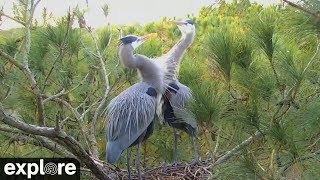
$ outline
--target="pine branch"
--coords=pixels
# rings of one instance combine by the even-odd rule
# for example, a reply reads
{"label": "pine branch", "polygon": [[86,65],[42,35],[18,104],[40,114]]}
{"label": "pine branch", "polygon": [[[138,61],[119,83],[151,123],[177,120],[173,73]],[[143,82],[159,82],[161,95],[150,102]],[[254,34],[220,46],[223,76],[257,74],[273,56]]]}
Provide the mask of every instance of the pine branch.
{"label": "pine branch", "polygon": [[96,137],[96,122],[102,108],[105,104],[110,90],[109,75],[109,74],[106,68],[105,61],[103,56],[110,43],[112,36],[112,32],[110,29],[110,35],[108,44],[102,52],[99,48],[97,39],[96,38],[93,33],[92,28],[87,25],[85,19],[83,15],[78,9],[75,10],[77,16],[79,20],[79,24],[80,28],[85,28],[87,32],[91,35],[91,37],[93,40],[96,52],[92,52],[86,48],[82,41],[81,42],[82,46],[83,46],[85,51],[92,55],[99,60],[100,66],[102,69],[102,74],[104,78],[104,87],[105,89],[103,97],[99,101],[94,103],[95,104],[99,104],[97,108],[95,110],[93,118],[90,124],[89,138],[90,148],[92,152],[93,156],[93,157],[98,158],[99,154],[98,149]]}
{"label": "pine branch", "polygon": [[67,28],[63,38],[62,42],[59,47],[59,53],[55,60],[54,61],[46,77],[45,78],[43,89],[44,90],[46,86],[48,80],[53,71],[56,66],[55,66],[59,59],[61,61],[63,57],[67,43],[67,39],[71,28],[72,28],[71,19],[70,6],[69,8],[67,20]]}
{"label": "pine branch", "polygon": [[32,89],[34,94],[37,95],[41,96],[39,88],[37,87],[37,83],[29,68],[28,68],[24,66],[20,63],[14,58],[6,53],[1,49],[0,50],[0,57],[2,57],[10,63],[12,64],[24,73],[24,74],[28,79],[30,81],[31,89]]}

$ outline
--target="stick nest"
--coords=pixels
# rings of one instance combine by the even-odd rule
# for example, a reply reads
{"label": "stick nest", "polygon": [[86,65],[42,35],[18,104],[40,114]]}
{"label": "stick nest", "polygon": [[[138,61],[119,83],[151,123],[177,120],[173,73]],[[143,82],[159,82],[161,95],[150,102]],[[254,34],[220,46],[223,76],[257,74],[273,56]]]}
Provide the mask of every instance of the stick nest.
{"label": "stick nest", "polygon": [[[148,180],[202,180],[210,178],[212,174],[212,161],[208,160],[203,161],[193,162],[188,163],[168,164],[164,164],[158,167],[154,167],[150,169],[148,169],[142,170],[142,178]],[[128,179],[128,174],[126,170],[121,169],[113,167],[114,172],[117,174],[119,179],[123,179],[124,180]],[[131,175],[133,179],[138,179],[136,171],[132,170],[132,175]],[[109,165],[108,168],[112,168]],[[116,177],[113,178],[117,179]]]}

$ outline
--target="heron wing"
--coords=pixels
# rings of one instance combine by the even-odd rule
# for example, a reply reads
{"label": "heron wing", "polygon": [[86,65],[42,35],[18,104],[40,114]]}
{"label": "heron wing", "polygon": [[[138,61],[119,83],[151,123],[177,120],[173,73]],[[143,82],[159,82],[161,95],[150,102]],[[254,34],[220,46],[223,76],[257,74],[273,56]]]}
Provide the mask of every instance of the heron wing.
{"label": "heron wing", "polygon": [[185,129],[189,132],[195,133],[197,130],[197,124],[195,116],[189,109],[187,106],[193,99],[192,97],[192,93],[191,89],[179,82],[175,83],[179,88],[176,93],[170,92],[171,93],[171,97],[169,101],[172,108],[173,113],[175,117],[174,119],[175,119],[173,123],[187,124],[186,128],[191,128],[189,129]]}
{"label": "heron wing", "polygon": [[185,108],[189,101],[190,102],[191,102],[193,98],[192,97],[192,92],[190,88],[179,82],[176,82],[176,84],[179,88],[176,93],[172,93],[170,101],[172,106],[174,107],[181,108]]}
{"label": "heron wing", "polygon": [[151,96],[146,93],[150,86],[145,83],[137,83],[126,90],[120,94],[115,98],[111,101],[107,108],[107,118],[109,121],[107,127],[107,140],[122,150],[127,148],[146,130],[150,123],[154,120],[156,109],[156,97]]}
{"label": "heron wing", "polygon": [[191,134],[195,134],[198,130],[197,124],[195,116],[189,109],[185,108],[178,108],[173,106],[174,116],[175,114],[176,120],[175,119],[174,123],[180,123],[189,125],[190,127],[190,129],[188,129],[189,127],[187,126],[186,125],[187,131],[187,132]]}

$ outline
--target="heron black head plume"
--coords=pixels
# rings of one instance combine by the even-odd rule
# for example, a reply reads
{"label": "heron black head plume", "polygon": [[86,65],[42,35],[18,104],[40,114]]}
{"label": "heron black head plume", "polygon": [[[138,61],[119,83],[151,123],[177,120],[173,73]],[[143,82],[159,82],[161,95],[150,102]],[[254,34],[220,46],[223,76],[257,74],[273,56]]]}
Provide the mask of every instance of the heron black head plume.
{"label": "heron black head plume", "polygon": [[128,35],[124,37],[122,37],[119,41],[119,45],[123,45],[132,43],[133,42],[138,40],[138,37],[133,35]]}
{"label": "heron black head plume", "polygon": [[194,21],[193,21],[189,19],[188,19],[185,21],[189,24],[194,25]]}

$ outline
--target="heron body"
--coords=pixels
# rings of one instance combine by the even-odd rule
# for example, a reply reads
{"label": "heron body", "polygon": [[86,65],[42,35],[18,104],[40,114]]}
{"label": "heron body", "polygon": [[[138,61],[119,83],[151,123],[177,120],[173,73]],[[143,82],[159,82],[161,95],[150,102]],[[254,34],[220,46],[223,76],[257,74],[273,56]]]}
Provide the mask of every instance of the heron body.
{"label": "heron body", "polygon": [[175,146],[175,161],[177,161],[177,134],[175,129],[179,129],[188,133],[191,137],[195,155],[195,159],[199,159],[198,158],[197,152],[194,140],[197,130],[197,125],[196,120],[191,112],[186,109],[186,105],[192,100],[192,92],[190,88],[183,84],[178,81],[178,76],[179,66],[181,62],[183,56],[187,49],[192,43],[194,39],[195,33],[195,27],[193,21],[189,20],[184,21],[177,21],[173,23],[177,24],[182,34],[181,39],[172,47],[170,51],[163,56],[158,59],[158,63],[162,64],[163,72],[165,72],[164,77],[164,83],[166,87],[166,90],[162,98],[163,102],[162,107],[162,115],[161,119],[172,127],[174,128]]}
{"label": "heron body", "polygon": [[130,152],[129,148],[136,145],[138,146],[136,161],[139,179],[142,179],[140,168],[140,163],[139,159],[140,153],[140,144],[151,136],[153,132],[155,124],[157,106],[159,99],[163,93],[163,76],[161,68],[147,57],[139,54],[134,54],[134,49],[143,43],[147,39],[153,36],[153,33],[145,36],[140,37],[132,35],[127,36],[120,39],[119,52],[119,56],[122,63],[125,67],[137,69],[141,77],[141,82],[138,82],[121,93],[110,102],[106,110],[106,117],[109,121],[107,127],[107,162],[114,163],[120,158],[121,154],[124,150],[127,150],[127,164],[129,176],[131,180],[130,161]]}
{"label": "heron body", "polygon": [[121,153],[126,149],[144,141],[152,134],[154,126],[156,107],[156,102],[157,93],[155,89],[146,82],[139,82],[130,87],[126,90],[120,94],[109,103],[108,108],[108,119],[112,120],[107,127],[108,131],[107,132],[107,160],[109,163],[113,163],[117,161],[120,157]]}

